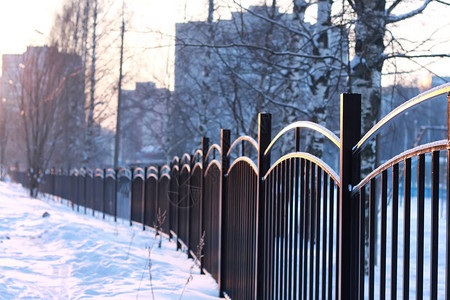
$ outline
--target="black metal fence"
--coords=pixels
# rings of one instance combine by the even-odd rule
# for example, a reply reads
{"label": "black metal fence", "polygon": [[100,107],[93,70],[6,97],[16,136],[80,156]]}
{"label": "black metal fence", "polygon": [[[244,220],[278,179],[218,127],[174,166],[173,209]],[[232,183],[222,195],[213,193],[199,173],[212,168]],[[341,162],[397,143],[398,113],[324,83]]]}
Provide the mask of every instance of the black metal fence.
{"label": "black metal fence", "polygon": [[[299,121],[289,125],[271,140],[271,115],[259,114],[258,141],[244,135],[230,144],[230,130],[221,130],[221,145],[210,145],[207,138],[202,139],[202,147],[193,154],[174,158],[170,165],[125,170],[74,170],[70,174],[59,170],[46,171],[42,178],[41,192],[68,199],[78,211],[89,207],[93,214],[110,215],[147,226],[162,226],[162,231],[177,241],[177,248],[184,248],[190,256],[198,256],[202,271],[208,271],[218,281],[221,293],[233,299],[385,299],[388,292],[391,299],[397,299],[399,290],[403,299],[422,299],[426,290],[431,299],[450,298],[450,202],[446,191],[450,186],[450,132],[447,139],[409,149],[381,165],[365,178],[360,181],[360,153],[372,138],[394,118],[421,103],[450,92],[450,83],[416,96],[390,113],[361,138],[361,95],[343,94],[341,98],[341,119],[340,138],[321,126],[310,122]],[[308,153],[300,151],[300,135],[304,128],[322,134],[334,144],[339,155],[339,172],[335,171],[322,160]],[[272,164],[270,157],[275,145],[290,131],[294,131],[293,146],[294,151],[281,157]],[[439,232],[439,197],[445,196],[446,229],[444,241]],[[10,172],[12,179],[27,186],[29,181],[25,172]],[[257,157],[253,159],[244,153],[244,143],[255,150]],[[440,172],[440,155],[446,150],[445,172]],[[425,202],[430,204],[430,221],[425,222]],[[197,253],[197,247],[203,235],[205,244],[202,254]],[[158,214],[167,216],[164,224],[158,224]],[[413,180],[412,165],[416,165],[417,178]],[[438,249],[440,244],[446,252],[439,257]],[[425,197],[428,185],[431,190],[430,197]],[[430,253],[428,262],[424,253],[424,248]],[[431,168],[426,168],[426,162],[429,155]],[[411,211],[412,203],[416,205],[413,215]],[[445,265],[445,270],[438,270],[440,265]],[[445,180],[445,188],[439,185]],[[404,207],[399,211],[399,202]],[[425,239],[427,230],[431,234]]]}

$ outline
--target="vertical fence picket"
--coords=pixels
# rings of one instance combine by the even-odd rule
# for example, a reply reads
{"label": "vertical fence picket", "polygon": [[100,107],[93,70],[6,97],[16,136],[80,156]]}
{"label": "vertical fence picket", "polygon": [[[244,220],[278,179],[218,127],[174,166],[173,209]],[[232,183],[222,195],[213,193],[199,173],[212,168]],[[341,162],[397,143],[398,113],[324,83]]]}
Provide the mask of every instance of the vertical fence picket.
{"label": "vertical fence picket", "polygon": [[328,288],[327,299],[332,300],[333,284],[333,233],[334,221],[333,223],[334,217],[334,181],[330,179],[329,192],[329,225],[330,231],[329,229],[328,244]]}
{"label": "vertical fence picket", "polygon": [[425,186],[425,155],[421,153],[418,157],[417,170],[417,236],[416,245],[417,249],[416,256],[416,300],[423,300],[423,279],[424,251],[424,208]]}
{"label": "vertical fence picket", "polygon": [[323,172],[323,201],[322,208],[323,206],[322,237],[322,278],[321,295],[321,299],[326,300],[326,289],[327,269],[327,243],[326,245],[327,239],[327,224],[328,218],[327,214],[328,196],[328,174],[325,172]]}
{"label": "vertical fence picket", "polygon": [[288,288],[288,277],[287,279],[288,271],[287,273],[288,266],[286,263],[288,260],[288,230],[287,226],[288,222],[288,215],[287,208],[288,198],[287,191],[288,193],[287,184],[288,165],[286,160],[282,162],[282,170],[281,168],[282,176],[281,186],[282,190],[282,215],[280,221],[282,221],[282,233],[281,237],[282,251],[281,259],[280,263],[282,267],[282,274],[283,278],[282,283],[283,288],[282,289],[282,299],[287,299],[286,295]]}
{"label": "vertical fence picket", "polygon": [[[294,216],[293,214],[294,222],[294,249],[293,247],[294,259],[293,264],[294,268],[293,281],[293,296],[296,300],[301,298],[301,286],[297,283],[301,282],[301,272],[302,268],[301,261],[302,254],[301,243],[301,227],[302,229],[301,220],[301,193],[299,185],[300,167],[300,162],[297,157],[294,161],[294,194],[292,201],[294,206],[293,205]],[[300,132],[299,128],[295,128],[295,152],[300,152]]]}
{"label": "vertical fence picket", "polygon": [[266,202],[267,207],[266,214],[268,222],[267,223],[267,229],[266,240],[267,238],[266,249],[266,282],[265,291],[263,295],[264,299],[273,298],[273,225],[274,221],[273,219],[274,209],[273,205],[274,201],[273,186],[273,174],[270,174],[268,178],[266,178],[265,182],[266,188],[266,195],[268,198]]}
{"label": "vertical fence picket", "polygon": [[359,156],[353,156],[353,146],[357,144],[361,137],[361,95],[357,94],[341,94],[341,101],[340,132],[340,198],[340,207],[338,211],[339,218],[338,229],[340,242],[339,243],[339,293],[336,298],[340,300],[344,300],[352,298],[356,298],[357,277],[355,268],[356,264],[355,260],[356,248],[357,244],[355,239],[358,225],[352,203],[352,188],[358,184],[360,175],[360,169]]}
{"label": "vertical fence picket", "polygon": [[410,229],[411,207],[411,158],[407,158],[404,162],[404,222],[403,235],[404,235],[403,246],[403,300],[409,300],[409,288],[410,284],[409,280],[410,274]]}
{"label": "vertical fence picket", "polygon": [[299,171],[300,175],[299,186],[299,203],[300,209],[299,232],[300,236],[299,241],[299,255],[298,253],[299,260],[298,291],[299,299],[305,299],[303,292],[305,288],[304,282],[302,280],[304,279],[303,272],[303,267],[305,263],[304,260],[304,251],[305,237],[305,188],[304,184],[305,176],[304,178],[305,170],[305,162],[304,158],[300,158]]}
{"label": "vertical fence picket", "polygon": [[359,193],[359,256],[359,273],[358,296],[358,300],[364,300],[364,294],[365,272],[365,259],[366,237],[365,233],[366,205],[365,187],[362,187]]}
{"label": "vertical fence picket", "polygon": [[304,184],[304,237],[303,263],[304,268],[303,272],[304,276],[303,289],[303,300],[307,300],[308,284],[308,241],[310,240],[309,229],[309,215],[308,211],[309,211],[310,192],[309,188],[310,170],[310,162],[305,160],[305,169],[304,173],[305,177]]}
{"label": "vertical fence picket", "polygon": [[398,209],[399,187],[399,164],[397,163],[392,166],[392,198],[391,202],[392,210],[392,226],[391,251],[391,299],[397,299],[397,270],[398,238]]}
{"label": "vertical fence picket", "polygon": [[387,170],[384,170],[381,175],[381,230],[380,263],[380,284],[379,288],[380,288],[379,294],[380,300],[384,300],[386,292],[386,246],[387,224]]}
{"label": "vertical fence picket", "polygon": [[369,270],[368,279],[369,289],[368,300],[374,300],[374,291],[375,285],[374,287],[375,280],[374,276],[375,260],[375,246],[376,240],[375,236],[376,232],[375,233],[376,213],[376,184],[375,179],[371,179],[370,183],[369,202]]}
{"label": "vertical fence picket", "polygon": [[295,212],[297,199],[295,197],[294,185],[295,175],[295,159],[289,159],[288,162],[289,167],[288,194],[288,203],[289,221],[288,225],[289,235],[289,241],[288,250],[289,258],[287,262],[288,268],[288,293],[287,298],[292,299],[295,295],[294,287],[295,277],[295,265],[294,263],[296,255],[295,249],[296,250],[295,238],[296,232],[294,228],[295,220]]}
{"label": "vertical fence picket", "polygon": [[315,205],[316,201],[315,197],[316,193],[315,188],[315,179],[316,181],[315,172],[315,164],[311,163],[310,168],[310,183],[309,190],[310,188],[309,201],[309,259],[309,299],[312,300],[314,299],[314,256],[315,222],[315,215],[316,211],[315,210],[316,206]]}
{"label": "vertical fence picket", "polygon": [[280,202],[281,204],[280,198],[279,187],[280,175],[281,171],[279,165],[276,169],[275,183],[274,187],[275,193],[275,225],[274,244],[275,250],[274,254],[275,264],[275,282],[274,280],[275,288],[275,292],[274,296],[279,300],[281,291],[280,282],[280,278],[281,274],[280,267],[280,262],[278,258],[280,254],[279,240],[281,235],[279,223],[281,213],[280,212]]}
{"label": "vertical fence picket", "polygon": [[439,218],[439,151],[432,151],[432,166],[431,189],[431,242],[430,279],[430,299],[437,299],[438,295],[438,289],[437,291],[438,283],[438,240]]}
{"label": "vertical fence picket", "polygon": [[[446,233],[446,237],[445,246],[446,250],[445,259],[445,300],[450,300],[450,148],[447,152],[446,175]],[[450,94],[449,92],[448,101],[449,105],[448,112],[449,115],[448,122],[450,122]],[[450,139],[450,128],[449,130],[449,141]]]}
{"label": "vertical fence picket", "polygon": [[[447,149],[447,153],[446,176],[446,218],[446,239],[445,244],[446,248],[445,267],[445,299],[450,300],[450,191],[450,149]],[[447,141],[450,142],[450,90],[447,94]]]}
{"label": "vertical fence picket", "polygon": [[321,170],[317,165],[317,169],[316,188],[315,186],[316,191],[316,195],[315,218],[316,223],[315,228],[315,258],[315,300],[319,300],[320,288],[319,290],[320,268],[320,219],[321,197],[321,180],[322,174]]}
{"label": "vertical fence picket", "polygon": [[257,198],[257,217],[256,252],[256,266],[255,273],[257,277],[256,280],[256,289],[255,294],[256,298],[261,297],[258,295],[262,295],[263,283],[263,274],[262,270],[264,269],[263,263],[264,247],[265,243],[263,230],[264,226],[264,213],[265,201],[263,176],[266,174],[270,166],[270,154],[265,155],[265,152],[271,140],[271,114],[260,114],[258,116],[259,125],[258,130],[258,175]]}
{"label": "vertical fence picket", "polygon": [[[200,180],[200,197],[199,201],[200,201],[199,205],[200,205],[199,209],[200,213],[199,236],[201,238],[203,234],[206,230],[210,230],[210,228],[206,229],[203,223],[206,218],[203,211],[204,203],[206,197],[205,194],[205,173],[207,166],[206,156],[209,148],[209,139],[203,136],[202,141],[202,166]],[[204,264],[204,259],[202,253],[200,253],[199,261],[200,267],[200,274],[204,274],[203,268]]]}
{"label": "vertical fence picket", "polygon": [[221,210],[220,217],[221,221],[220,230],[220,247],[219,245],[220,252],[219,261],[220,259],[219,268],[219,292],[221,296],[224,296],[224,291],[225,281],[227,273],[226,258],[228,250],[229,249],[225,246],[229,244],[226,238],[226,232],[228,224],[227,221],[227,215],[225,215],[227,209],[227,183],[226,174],[228,173],[229,165],[229,161],[227,153],[230,147],[230,130],[221,129],[221,166],[220,179],[221,185],[220,200]]}
{"label": "vertical fence picket", "polygon": [[102,195],[102,218],[105,219],[106,209],[106,169],[103,169],[103,179],[102,188],[103,186]]}

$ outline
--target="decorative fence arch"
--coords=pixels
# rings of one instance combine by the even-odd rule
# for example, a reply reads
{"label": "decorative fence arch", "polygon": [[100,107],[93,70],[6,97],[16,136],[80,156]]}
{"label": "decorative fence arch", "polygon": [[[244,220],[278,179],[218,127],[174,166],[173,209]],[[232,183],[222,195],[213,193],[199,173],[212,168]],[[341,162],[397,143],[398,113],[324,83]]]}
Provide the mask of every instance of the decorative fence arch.
{"label": "decorative fence arch", "polygon": [[[396,117],[421,103],[446,94],[450,108],[450,84],[446,84],[419,95],[396,108],[361,137],[361,95],[343,94],[341,100],[340,137],[323,127],[310,122],[301,121],[290,124],[271,139],[271,115],[259,114],[258,141],[248,136],[239,137],[231,143],[229,130],[221,130],[220,144],[209,145],[209,139],[203,138],[201,148],[191,154],[175,157],[169,165],[133,169],[107,170],[75,170],[69,174],[59,170],[42,171],[41,192],[67,198],[79,208],[86,207],[130,222],[142,224],[143,228],[155,226],[159,216],[163,214],[167,219],[160,230],[177,242],[177,249],[182,249],[197,259],[202,272],[209,272],[218,282],[221,294],[233,299],[385,299],[387,293],[396,300],[400,288],[403,299],[409,299],[411,286],[418,299],[422,299],[426,289],[433,300],[450,294],[450,198],[446,191],[445,279],[438,278],[439,204],[441,173],[440,157],[446,161],[444,168],[446,189],[450,189],[450,130],[446,139],[410,149],[388,160],[364,178],[360,178],[360,153],[372,138]],[[339,155],[339,170],[334,170],[319,158],[299,150],[302,130],[313,130],[331,141]],[[292,140],[294,152],[285,154],[271,163],[271,152],[282,136],[293,131],[295,135]],[[28,185],[28,178],[25,172],[10,170],[12,180]],[[258,154],[256,161],[245,155],[246,145]],[[430,204],[430,223],[425,222],[425,204]],[[429,246],[425,247],[424,233],[430,229]],[[402,252],[398,247],[400,226],[403,236]],[[197,253],[197,245],[201,244],[202,236],[205,243],[202,253]],[[387,235],[391,240],[390,253],[387,253]],[[438,279],[442,281],[445,291],[439,291]],[[416,250],[414,258],[409,246],[412,242]],[[413,272],[416,279],[412,286],[409,277]],[[429,260],[423,255],[429,247]],[[411,225],[416,215],[415,230]],[[430,186],[430,200],[426,197]],[[413,258],[415,268],[409,263]],[[389,264],[391,274],[386,273]],[[398,208],[401,199],[403,208]]]}

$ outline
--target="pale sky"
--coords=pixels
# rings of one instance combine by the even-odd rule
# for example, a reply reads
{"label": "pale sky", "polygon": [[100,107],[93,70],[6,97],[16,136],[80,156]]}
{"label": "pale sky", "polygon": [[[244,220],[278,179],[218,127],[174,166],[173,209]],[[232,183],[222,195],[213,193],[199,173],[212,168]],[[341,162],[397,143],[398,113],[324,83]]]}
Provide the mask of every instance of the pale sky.
{"label": "pale sky", "polygon": [[[54,13],[60,8],[62,0],[0,0],[0,54],[23,53],[28,45],[43,45],[51,27]],[[205,20],[208,0],[125,0],[127,10],[132,11],[133,15],[131,22],[136,27],[142,26],[143,30],[154,28],[173,35],[175,22],[180,22],[192,20]],[[428,30],[430,35],[434,31],[434,36],[437,40],[446,42],[437,45],[432,52],[450,53],[450,24],[448,20],[450,13],[450,7],[437,4],[431,4],[423,16],[416,17],[410,21],[402,22],[399,27],[392,29],[408,40],[420,40],[422,34]],[[442,76],[450,76],[449,58],[438,60],[434,59],[435,63],[429,66],[430,70]],[[135,81],[153,79],[143,71]],[[419,68],[413,63],[405,64],[404,60],[398,60],[400,65],[411,68]],[[216,0],[216,4],[223,8],[227,6],[227,0],[220,1]],[[255,0],[242,0],[244,6],[261,1]],[[428,71],[421,70],[414,76],[422,76],[429,75]],[[411,2],[413,6],[417,6],[421,1],[416,0]],[[128,40],[128,47],[133,38],[131,33]],[[143,41],[143,35],[135,38]],[[152,41],[147,39],[146,44],[151,45]],[[284,0],[276,2],[285,2],[289,0]],[[228,16],[221,15],[221,19]],[[121,5],[121,0],[116,2]],[[426,65],[426,61],[421,61]],[[146,69],[151,68],[151,64]]]}
{"label": "pale sky", "polygon": [[[24,52],[27,45],[42,45],[45,41],[45,35],[48,34],[53,18],[54,12],[58,9],[61,4],[62,0],[0,0],[0,54],[11,54]],[[37,32],[43,33],[43,35]]]}

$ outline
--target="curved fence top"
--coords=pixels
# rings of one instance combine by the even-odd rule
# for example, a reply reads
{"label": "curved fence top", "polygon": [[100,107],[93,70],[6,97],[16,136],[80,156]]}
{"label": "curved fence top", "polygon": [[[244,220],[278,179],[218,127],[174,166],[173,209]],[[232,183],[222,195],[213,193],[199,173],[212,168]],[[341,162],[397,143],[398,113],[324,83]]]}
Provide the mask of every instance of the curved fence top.
{"label": "curved fence top", "polygon": [[97,168],[95,171],[94,175],[95,177],[99,177],[103,178],[104,177],[104,173],[103,169]]}
{"label": "curved fence top", "polygon": [[86,172],[86,176],[88,176],[93,177],[94,175],[94,171],[91,169],[87,169]]}
{"label": "curved fence top", "polygon": [[191,172],[191,168],[189,164],[183,164],[183,165],[180,170],[180,174],[181,173],[185,170],[187,170],[188,174]]}
{"label": "curved fence top", "polygon": [[255,174],[258,174],[258,169],[256,165],[253,161],[253,160],[248,157],[244,156],[242,156],[238,158],[230,165],[228,172],[228,175],[230,172],[237,163],[241,162],[245,162],[254,170]]}
{"label": "curved fence top", "polygon": [[105,176],[105,178],[110,178],[115,179],[116,177],[116,173],[114,169],[110,168],[109,167],[106,171]]}
{"label": "curved fence top", "polygon": [[167,165],[162,166],[160,170],[160,173],[166,173],[166,172],[170,173],[171,169],[169,166],[170,165],[165,164]]}
{"label": "curved fence top", "polygon": [[450,92],[450,83],[446,83],[437,87],[424,92],[413,98],[405,102],[396,108],[388,114],[369,130],[353,148],[353,153],[355,154],[361,151],[364,146],[370,141],[383,126],[387,124],[394,119],[399,115],[409,109],[423,102],[433,98],[440,95]]}
{"label": "curved fence top", "polygon": [[158,173],[158,169],[156,167],[152,166],[150,166],[149,168],[148,166],[147,172],[150,173],[156,173],[156,174]]}
{"label": "curved fence top", "polygon": [[205,160],[205,161],[207,160],[209,156],[212,151],[217,151],[220,155],[221,153],[221,149],[219,145],[217,144],[213,144],[209,149],[206,155]]}
{"label": "curved fence top", "polygon": [[132,175],[130,170],[128,169],[122,168],[118,170],[117,174],[117,178],[125,177],[131,180],[132,179]]}
{"label": "curved fence top", "polygon": [[203,167],[202,163],[201,162],[197,162],[197,164],[196,162],[192,168],[192,172],[195,172],[197,168],[202,169]]}
{"label": "curved fence top", "polygon": [[416,147],[405,151],[387,161],[374,170],[367,176],[362,180],[361,180],[359,184],[352,189],[353,192],[357,192],[372,179],[378,175],[385,170],[389,168],[395,164],[400,162],[408,158],[416,156],[420,154],[427,153],[434,151],[445,150],[448,146],[448,140],[441,140],[421,145]]}
{"label": "curved fence top", "polygon": [[167,177],[169,180],[171,177],[171,168],[167,165],[165,165],[160,168],[160,170],[159,179],[161,180],[162,178]]}
{"label": "curved fence top", "polygon": [[216,166],[220,172],[221,168],[221,166],[219,161],[215,159],[211,161],[208,165],[205,171],[205,175],[206,177],[210,169],[214,166]]}
{"label": "curved fence top", "polygon": [[143,169],[139,167],[135,169],[134,168],[133,175],[133,179],[135,179],[139,177],[140,178],[143,180],[145,180],[145,173],[144,169]]}
{"label": "curved fence top", "polygon": [[[179,162],[183,164],[183,163],[185,164],[187,163],[188,165],[191,161],[191,156],[189,154],[185,153],[181,158]],[[183,162],[186,160],[187,160],[187,162]]]}
{"label": "curved fence top", "polygon": [[306,128],[311,129],[322,134],[323,135],[331,141],[339,148],[340,148],[340,139],[332,132],[326,128],[318,124],[308,121],[297,121],[287,126],[280,131],[271,142],[267,148],[264,154],[265,155],[267,155],[273,146],[280,138],[283,135],[288,131],[298,128]]}
{"label": "curved fence top", "polygon": [[178,164],[180,160],[181,159],[177,156],[174,156],[172,160],[171,164]]}
{"label": "curved fence top", "polygon": [[199,149],[195,151],[192,157],[192,159],[194,162],[196,158],[198,158],[200,162],[203,156],[203,153],[201,149]]}
{"label": "curved fence top", "polygon": [[271,167],[264,176],[264,179],[268,178],[267,177],[273,170],[277,165],[286,160],[292,158],[301,158],[305,159],[314,163],[324,170],[335,182],[339,187],[340,182],[340,178],[338,174],[327,164],[319,158],[311,154],[304,152],[296,152],[285,155],[277,160]]}
{"label": "curved fence top", "polygon": [[153,178],[158,179],[158,173],[159,173],[157,168],[153,166],[151,166],[147,168],[146,180],[147,179],[151,178],[149,177],[155,177]]}
{"label": "curved fence top", "polygon": [[239,142],[246,141],[250,143],[256,150],[257,152],[258,150],[258,144],[252,137],[244,135],[245,136],[241,136],[234,141],[231,145],[228,151],[227,156],[229,156],[233,148],[237,146]]}

